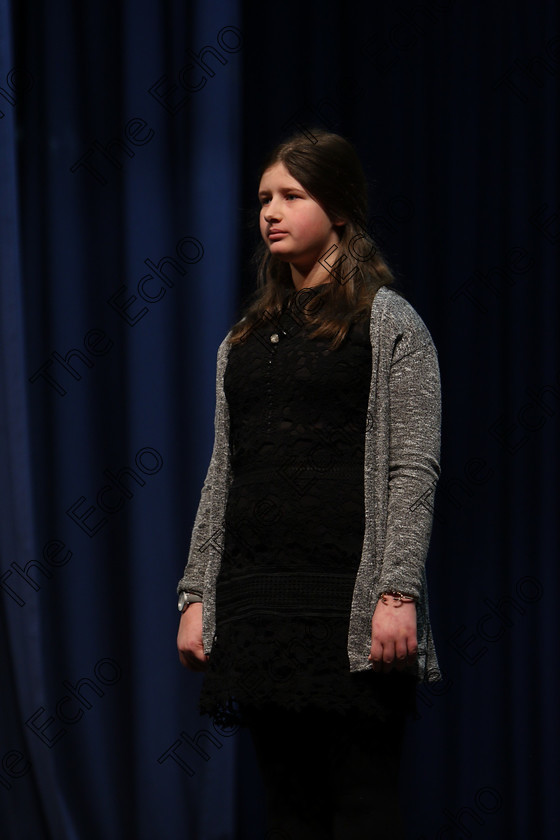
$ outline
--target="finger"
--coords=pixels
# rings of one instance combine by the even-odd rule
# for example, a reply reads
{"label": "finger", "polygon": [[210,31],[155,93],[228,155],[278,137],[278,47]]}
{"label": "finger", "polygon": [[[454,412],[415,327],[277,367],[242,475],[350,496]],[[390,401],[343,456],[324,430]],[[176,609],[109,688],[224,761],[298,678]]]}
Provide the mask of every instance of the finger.
{"label": "finger", "polygon": [[394,666],[395,654],[395,646],[394,642],[389,642],[384,645],[383,650],[383,672],[387,672],[391,670]]}
{"label": "finger", "polygon": [[182,665],[189,670],[194,670],[194,665],[197,660],[193,660],[189,652],[187,651],[179,651],[179,658]]}
{"label": "finger", "polygon": [[395,646],[395,666],[397,670],[402,670],[407,664],[407,656],[408,654],[406,640],[399,640]]}
{"label": "finger", "polygon": [[371,646],[370,654],[368,658],[371,662],[374,671],[380,671],[382,667],[383,661],[383,647],[379,641],[373,639]]}
{"label": "finger", "polygon": [[199,672],[206,670],[206,658],[202,660],[192,654],[188,654],[186,658],[187,662],[187,668],[192,671]]}
{"label": "finger", "polygon": [[179,649],[179,658],[182,665],[190,670],[197,671],[204,670],[209,657],[202,652],[204,651],[193,650],[189,648]]}
{"label": "finger", "polygon": [[417,645],[408,647],[407,660],[407,664],[413,664],[416,662],[418,651]]}
{"label": "finger", "polygon": [[413,661],[416,659],[418,652],[418,644],[416,632],[408,637],[407,642],[407,652],[409,661]]}

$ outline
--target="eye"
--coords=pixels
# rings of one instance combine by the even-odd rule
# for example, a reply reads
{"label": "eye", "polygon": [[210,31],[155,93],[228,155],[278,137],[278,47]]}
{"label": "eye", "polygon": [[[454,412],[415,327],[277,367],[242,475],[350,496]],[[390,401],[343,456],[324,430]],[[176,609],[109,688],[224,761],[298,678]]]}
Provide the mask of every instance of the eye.
{"label": "eye", "polygon": [[286,197],[288,199],[295,199],[299,198],[299,196],[295,194],[287,194]]}

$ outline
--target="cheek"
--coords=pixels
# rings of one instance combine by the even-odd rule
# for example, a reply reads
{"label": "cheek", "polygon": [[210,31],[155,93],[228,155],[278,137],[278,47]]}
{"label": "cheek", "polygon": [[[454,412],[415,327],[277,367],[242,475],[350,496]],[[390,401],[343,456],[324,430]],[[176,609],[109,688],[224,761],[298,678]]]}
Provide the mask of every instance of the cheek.
{"label": "cheek", "polygon": [[327,234],[331,227],[330,222],[320,214],[306,214],[301,216],[298,222],[298,229],[301,235],[311,238],[321,237]]}

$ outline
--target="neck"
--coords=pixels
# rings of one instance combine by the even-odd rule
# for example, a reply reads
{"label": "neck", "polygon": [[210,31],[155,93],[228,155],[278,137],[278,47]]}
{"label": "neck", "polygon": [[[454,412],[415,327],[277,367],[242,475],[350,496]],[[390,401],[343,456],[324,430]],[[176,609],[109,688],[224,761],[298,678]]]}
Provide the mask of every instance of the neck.
{"label": "neck", "polygon": [[302,271],[292,264],[290,266],[294,288],[298,291],[303,288],[311,288],[325,283],[332,282],[332,275],[317,261],[309,271]]}

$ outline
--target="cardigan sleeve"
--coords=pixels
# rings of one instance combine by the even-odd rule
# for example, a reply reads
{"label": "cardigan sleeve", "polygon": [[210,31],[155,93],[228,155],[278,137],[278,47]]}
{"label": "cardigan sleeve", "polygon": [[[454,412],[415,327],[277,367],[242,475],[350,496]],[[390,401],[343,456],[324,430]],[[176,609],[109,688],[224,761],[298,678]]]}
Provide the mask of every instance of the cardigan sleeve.
{"label": "cardigan sleeve", "polygon": [[378,580],[377,595],[385,591],[396,590],[419,598],[423,583],[423,576],[433,522],[433,503],[436,485],[440,474],[440,444],[441,410],[440,376],[436,349],[427,328],[421,323],[421,329],[413,331],[412,335],[402,335],[394,350],[389,376],[389,451],[387,517],[386,532],[380,576]]}
{"label": "cardigan sleeve", "polygon": [[227,348],[228,334],[218,349],[216,380],[216,402],[214,422],[214,442],[210,462],[204,482],[192,532],[186,567],[177,587],[177,593],[187,592],[203,597],[205,571],[210,557],[210,547],[215,548],[223,537],[222,525],[226,498],[231,472],[229,456],[229,413],[223,385],[224,372],[227,360]]}

